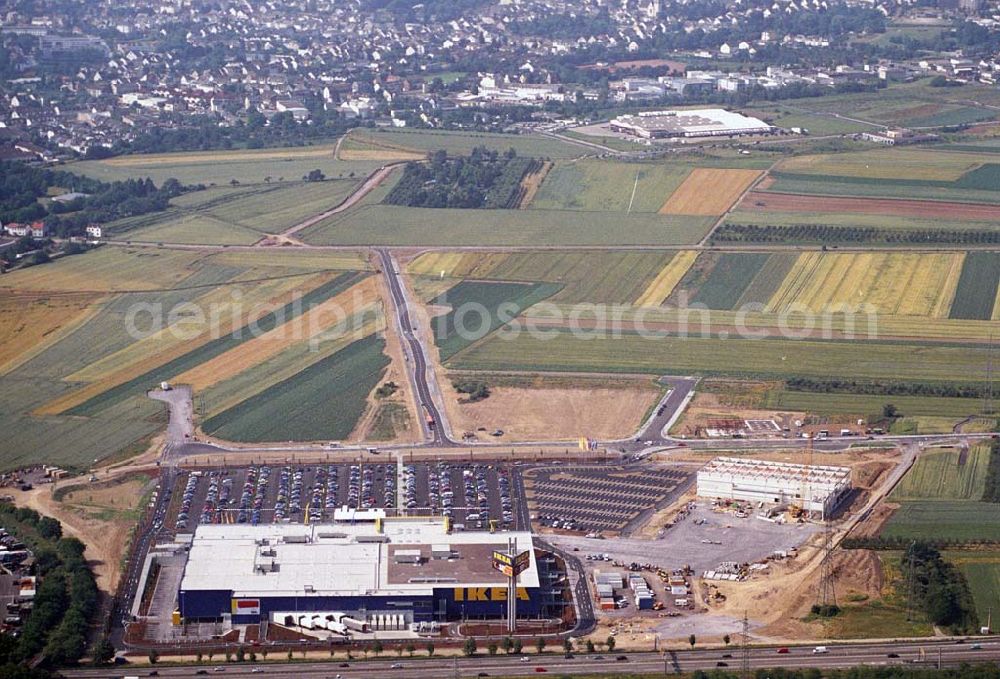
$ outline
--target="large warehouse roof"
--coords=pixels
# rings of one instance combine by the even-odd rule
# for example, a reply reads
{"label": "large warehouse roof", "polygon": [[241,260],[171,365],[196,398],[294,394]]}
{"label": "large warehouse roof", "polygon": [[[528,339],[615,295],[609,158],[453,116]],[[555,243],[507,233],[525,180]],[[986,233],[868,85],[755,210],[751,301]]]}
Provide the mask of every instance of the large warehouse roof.
{"label": "large warehouse roof", "polygon": [[[448,532],[442,519],[384,519],[380,533],[374,523],[223,525],[202,525],[196,529],[180,590],[231,590],[234,596],[328,595],[332,596],[429,594],[434,587],[485,587],[506,585],[505,577],[491,567],[492,550],[506,551],[507,539],[516,539],[518,551],[531,550],[531,533]],[[519,586],[537,587],[540,581],[532,552],[530,568],[519,577]]]}
{"label": "large warehouse roof", "polygon": [[643,112],[636,115],[622,115],[612,121],[614,126],[654,136],[683,136],[690,137],[761,133],[769,132],[772,128],[768,123],[756,118],[745,116],[739,113],[717,108],[705,109],[668,110]]}
{"label": "large warehouse roof", "polygon": [[851,481],[851,469],[846,467],[815,465],[807,465],[760,460],[724,457],[718,457],[709,462],[699,471],[699,475],[733,479],[765,481],[775,485],[797,487],[804,483],[815,489],[817,496],[822,489],[832,491]]}

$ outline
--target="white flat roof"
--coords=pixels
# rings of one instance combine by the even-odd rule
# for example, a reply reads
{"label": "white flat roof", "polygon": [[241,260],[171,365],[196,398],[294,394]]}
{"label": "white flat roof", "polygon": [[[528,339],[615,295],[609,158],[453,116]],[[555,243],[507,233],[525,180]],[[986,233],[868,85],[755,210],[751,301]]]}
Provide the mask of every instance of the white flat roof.
{"label": "white flat roof", "polygon": [[625,115],[617,117],[616,122],[650,130],[668,130],[697,135],[730,130],[754,130],[767,131],[772,127],[762,120],[719,108],[668,110],[642,112],[636,115]]}
{"label": "white flat roof", "polygon": [[[435,586],[486,587],[505,584],[504,575],[492,569],[489,556],[493,548],[506,552],[507,539],[516,539],[519,551],[532,551],[530,566],[519,578],[519,586],[538,587],[539,580],[530,533],[447,532],[441,519],[384,519],[382,533],[376,533],[374,524],[319,524],[203,525],[197,527],[180,587],[182,591],[207,590],[232,590],[234,597],[295,596],[406,595],[430,594]],[[420,566],[396,564],[389,553],[424,548],[429,555],[433,548],[448,543],[457,557],[446,561],[431,561]]]}

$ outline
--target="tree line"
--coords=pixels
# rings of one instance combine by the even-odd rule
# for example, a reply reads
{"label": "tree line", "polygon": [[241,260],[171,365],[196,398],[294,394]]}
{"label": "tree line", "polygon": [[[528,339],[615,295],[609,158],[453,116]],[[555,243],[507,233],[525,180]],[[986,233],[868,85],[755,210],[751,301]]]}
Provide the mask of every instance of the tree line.
{"label": "tree line", "polygon": [[531,158],[519,158],[513,148],[502,154],[484,147],[475,147],[468,157],[450,157],[445,149],[433,152],[428,163],[407,162],[402,177],[385,199],[386,204],[414,207],[481,209],[510,209],[516,207],[522,195],[521,181],[529,173],[538,169],[541,161]]}
{"label": "tree line", "polygon": [[[125,180],[108,183],[74,174],[63,170],[41,168],[14,161],[0,162],[0,219],[3,223],[43,221],[55,235],[63,237],[82,234],[87,224],[111,222],[115,220],[165,210],[171,199],[187,190],[177,179],[166,179],[158,188],[150,178]],[[67,201],[40,201],[53,187],[87,195]]]}
{"label": "tree line", "polygon": [[63,536],[61,524],[57,520],[42,516],[29,508],[17,508],[8,503],[0,503],[0,524],[10,533],[30,546],[36,559],[36,574],[40,580],[30,613],[18,638],[0,634],[0,677],[16,676],[15,669],[41,656],[44,666],[55,667],[75,664],[85,653],[87,646],[86,635],[89,623],[98,608],[98,592],[96,583],[84,557],[84,544],[76,538]]}
{"label": "tree line", "polygon": [[963,245],[995,244],[1000,243],[1000,231],[995,230],[959,229],[903,229],[839,226],[816,224],[804,224],[787,226],[746,224],[724,224],[712,234],[711,241],[721,243],[774,243],[797,242],[840,243],[958,244]]}
{"label": "tree line", "polygon": [[875,380],[856,380],[822,379],[803,377],[794,377],[786,380],[785,384],[789,390],[819,393],[846,393],[864,395],[906,395],[976,399],[985,397],[987,392],[986,385],[980,384],[931,383],[923,382],[902,382]]}

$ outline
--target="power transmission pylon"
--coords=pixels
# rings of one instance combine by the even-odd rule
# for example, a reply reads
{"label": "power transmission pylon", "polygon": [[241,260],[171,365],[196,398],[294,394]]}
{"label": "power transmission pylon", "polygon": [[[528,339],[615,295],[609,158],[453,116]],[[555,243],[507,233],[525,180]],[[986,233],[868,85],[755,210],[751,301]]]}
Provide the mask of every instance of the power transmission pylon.
{"label": "power transmission pylon", "polygon": [[749,623],[747,614],[745,610],[742,622],[741,639],[741,679],[750,679],[750,646]]}
{"label": "power transmission pylon", "polygon": [[836,597],[832,571],[833,539],[832,525],[828,517],[824,515],[824,530],[823,553],[817,602],[823,609],[829,606],[836,606]]}

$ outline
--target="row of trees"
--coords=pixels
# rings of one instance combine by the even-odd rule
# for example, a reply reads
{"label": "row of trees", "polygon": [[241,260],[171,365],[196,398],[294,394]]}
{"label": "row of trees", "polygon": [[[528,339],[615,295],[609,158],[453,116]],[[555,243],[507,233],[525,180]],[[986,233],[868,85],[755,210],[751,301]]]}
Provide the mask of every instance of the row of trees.
{"label": "row of trees", "polygon": [[996,440],[990,440],[990,455],[985,480],[984,492],[982,498],[983,502],[1000,503],[1000,441]]}
{"label": "row of trees", "polygon": [[873,395],[909,395],[960,398],[983,398],[986,394],[986,387],[982,384],[965,384],[885,381],[881,380],[860,380],[823,379],[804,377],[794,377],[786,380],[786,385],[790,390],[823,393],[843,393]]}
{"label": "row of trees", "polygon": [[776,243],[799,242],[830,243],[891,243],[914,244],[966,244],[971,245],[1000,243],[1000,231],[968,229],[896,229],[886,228],[838,226],[818,224],[805,224],[785,226],[749,224],[724,224],[711,235],[712,241],[718,243]]}
{"label": "row of trees", "polygon": [[17,508],[7,503],[0,503],[0,525],[31,547],[36,559],[36,573],[40,579],[32,610],[17,640],[0,635],[0,676],[12,676],[6,671],[20,663],[28,663],[41,654],[46,665],[62,666],[76,663],[85,654],[87,643],[86,634],[90,620],[98,608],[98,592],[94,578],[84,558],[84,544],[76,538],[63,537],[60,522],[25,508]]}
{"label": "row of trees", "polygon": [[521,195],[521,182],[525,175],[539,167],[539,161],[531,158],[519,158],[513,148],[502,154],[484,147],[476,147],[468,157],[450,157],[444,149],[434,152],[426,164],[411,162],[406,165],[403,176],[385,199],[384,203],[414,207],[482,209],[507,209],[515,207]]}
{"label": "row of trees", "polygon": [[934,624],[950,628],[955,633],[965,633],[975,631],[977,624],[976,612],[965,578],[956,567],[944,559],[936,548],[925,543],[915,542],[906,550],[901,561],[902,574],[915,601]]}

